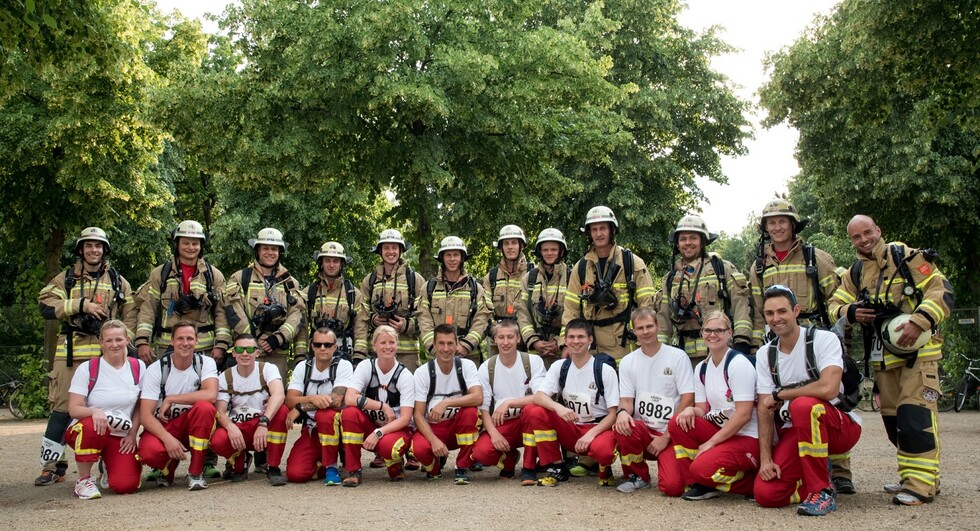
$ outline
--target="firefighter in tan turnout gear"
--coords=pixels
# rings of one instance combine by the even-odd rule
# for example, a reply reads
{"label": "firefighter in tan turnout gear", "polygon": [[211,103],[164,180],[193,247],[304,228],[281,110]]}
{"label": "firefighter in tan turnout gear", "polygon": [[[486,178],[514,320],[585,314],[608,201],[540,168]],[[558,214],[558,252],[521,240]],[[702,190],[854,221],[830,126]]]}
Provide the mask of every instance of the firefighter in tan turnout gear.
{"label": "firefighter in tan turnout gear", "polygon": [[564,301],[570,270],[564,261],[567,254],[567,244],[562,232],[554,228],[546,228],[536,238],[534,253],[539,263],[521,277],[521,298],[516,307],[516,313],[521,335],[530,352],[540,355],[547,369],[556,359],[562,358],[558,340],[561,327]]}
{"label": "firefighter in tan turnout gear", "polygon": [[228,322],[236,334],[248,333],[256,338],[262,353],[260,360],[275,364],[282,374],[288,374],[287,363],[293,343],[305,326],[305,296],[302,292],[299,284],[279,262],[287,247],[280,230],[272,228],[264,228],[258,232],[257,238],[248,241],[254,252],[254,264],[231,275],[227,291],[227,311]]}
{"label": "firefighter in tan turnout gear", "polygon": [[746,354],[751,353],[752,320],[749,302],[749,288],[745,278],[734,265],[714,253],[708,253],[705,248],[718,237],[709,233],[703,220],[697,216],[689,215],[682,218],[670,236],[674,249],[675,259],[671,269],[664,278],[657,310],[660,342],[670,345],[675,345],[685,351],[695,364],[707,357],[707,350],[701,332],[702,319],[713,310],[722,310],[733,323],[733,338],[734,348]]}
{"label": "firefighter in tan turnout gear", "polygon": [[426,285],[425,278],[405,263],[403,255],[411,246],[397,229],[387,229],[382,231],[373,252],[379,255],[383,261],[372,272],[365,276],[361,284],[361,291],[365,297],[361,313],[368,322],[368,331],[371,335],[378,326],[389,325],[398,332],[397,361],[413,372],[419,367],[419,330],[418,317],[421,310],[421,294]]}
{"label": "firefighter in tan turnout gear", "polygon": [[338,349],[334,356],[354,362],[368,358],[367,339],[367,321],[360,315],[363,305],[363,295],[356,285],[344,276],[344,271],[353,259],[346,254],[343,246],[337,242],[331,241],[325,243],[313,256],[318,272],[316,280],[305,288],[306,314],[307,326],[302,328],[295,342],[295,356],[297,360],[304,359],[308,352],[308,339],[317,328],[326,327],[334,331],[338,342]]}
{"label": "firefighter in tan turnout gear", "polygon": [[[839,285],[839,277],[836,272],[833,258],[826,252],[804,241],[799,235],[809,222],[802,219],[792,203],[778,197],[766,204],[762,213],[760,227],[759,254],[749,268],[748,274],[754,305],[753,342],[758,347],[774,338],[768,332],[762,310],[763,294],[769,286],[778,285],[789,287],[796,297],[801,310],[798,320],[801,326],[816,326],[829,331],[834,324],[830,320],[827,308],[827,303]],[[856,492],[850,467],[850,455],[830,456],[832,468],[832,481],[836,491],[841,494],[852,494]]]}
{"label": "firefighter in tan turnout gear", "polygon": [[441,264],[439,274],[429,279],[422,295],[422,310],[419,316],[419,326],[422,345],[428,354],[433,355],[434,335],[434,328],[440,324],[452,325],[457,331],[457,355],[470,359],[479,366],[483,360],[481,345],[489,321],[492,314],[490,301],[483,288],[476,279],[465,271],[464,263],[468,257],[466,246],[460,237],[448,236],[442,240],[436,258]]}
{"label": "firefighter in tan turnout gear", "polygon": [[[506,225],[500,229],[498,238],[495,247],[501,252],[502,256],[498,265],[490,269],[483,279],[483,288],[490,298],[493,312],[491,327],[496,323],[504,319],[516,319],[516,314],[521,298],[521,279],[528,269],[528,263],[524,254],[524,250],[527,245],[527,239],[522,229],[516,225]],[[488,335],[489,355],[496,355],[497,351],[492,335]],[[522,342],[518,347],[522,351],[527,350]]]}
{"label": "firefighter in tan turnout gear", "polygon": [[937,257],[935,251],[914,249],[901,242],[884,243],[880,229],[870,217],[858,214],[847,225],[848,235],[857,253],[857,260],[843,276],[841,284],[829,302],[830,319],[845,317],[849,323],[862,325],[866,350],[876,364],[875,381],[880,392],[882,420],[890,440],[897,448],[899,483],[884,485],[887,492],[894,494],[893,503],[900,505],[918,505],[932,501],[939,491],[939,433],[937,421],[937,401],[941,393],[938,376],[942,339],[936,332],[939,324],[949,316],[954,303],[953,287],[934,263]]}
{"label": "firefighter in tan turnout gear", "polygon": [[130,284],[106,261],[111,249],[106,233],[99,227],[89,227],[81,231],[73,250],[79,260],[66,270],[53,278],[39,293],[39,307],[42,318],[61,321],[61,330],[57,340],[55,354],[49,375],[48,401],[51,411],[41,445],[40,460],[42,467],[41,475],[34,480],[37,487],[64,481],[68,466],[65,457],[65,432],[72,419],[69,413],[69,388],[76,369],[83,362],[101,355],[99,337],[102,324],[109,319],[122,319],[129,311],[132,301]]}
{"label": "firefighter in tan turnout gear", "polygon": [[612,210],[604,206],[596,206],[588,211],[584,231],[591,245],[584,257],[573,266],[567,287],[562,318],[563,329],[574,318],[585,318],[594,328],[594,343],[591,349],[610,354],[618,360],[633,350],[633,335],[629,328],[630,315],[634,308],[653,307],[655,291],[650,273],[642,259],[631,251],[616,244],[616,237],[619,231],[619,224]]}
{"label": "firefighter in tan turnout gear", "polygon": [[202,257],[208,239],[201,224],[192,220],[186,220],[177,225],[170,235],[174,258],[153,269],[146,284],[140,288],[140,308],[138,313],[135,342],[140,358],[148,365],[167,351],[172,350],[172,326],[181,321],[191,321],[197,326],[198,336],[195,352],[206,352],[221,366],[231,341],[230,330],[226,322],[224,292],[226,287],[224,274]]}

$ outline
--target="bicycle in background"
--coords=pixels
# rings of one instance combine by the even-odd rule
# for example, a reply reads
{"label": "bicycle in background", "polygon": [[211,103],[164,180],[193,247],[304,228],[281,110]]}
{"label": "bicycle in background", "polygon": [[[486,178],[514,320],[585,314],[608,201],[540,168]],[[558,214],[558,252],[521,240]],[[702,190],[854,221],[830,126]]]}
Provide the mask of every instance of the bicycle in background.
{"label": "bicycle in background", "polygon": [[0,385],[0,406],[6,404],[12,415],[20,420],[24,415],[21,406],[20,389],[23,384],[18,380],[11,380],[4,384]]}
{"label": "bicycle in background", "polygon": [[[967,365],[962,376],[955,386],[956,392],[954,403],[954,410],[957,412],[961,411],[966,404],[977,392],[980,387],[980,360],[973,360],[961,353],[957,352],[956,355],[967,361]],[[976,400],[977,406],[980,410],[980,400]]]}

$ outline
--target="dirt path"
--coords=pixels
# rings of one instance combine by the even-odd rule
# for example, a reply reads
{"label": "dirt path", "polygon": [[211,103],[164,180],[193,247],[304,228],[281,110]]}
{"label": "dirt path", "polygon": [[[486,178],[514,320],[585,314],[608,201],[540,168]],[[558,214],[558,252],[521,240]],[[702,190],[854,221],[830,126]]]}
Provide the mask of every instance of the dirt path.
{"label": "dirt path", "polygon": [[[365,468],[364,484],[358,488],[325,487],[318,483],[271,488],[263,477],[239,484],[216,480],[206,492],[189,493],[183,487],[184,465],[179,469],[177,486],[167,489],[146,488],[139,494],[124,497],[105,492],[102,500],[81,501],[72,497],[73,482],[78,476],[72,464],[67,482],[47,487],[33,487],[31,482],[38,472],[36,453],[45,422],[0,418],[0,528],[33,529],[42,527],[165,528],[268,529],[272,528],[311,529],[341,526],[362,529],[418,528],[427,529],[561,529],[637,528],[642,529],[759,529],[775,528],[856,529],[904,528],[973,529],[980,527],[980,444],[980,412],[940,413],[942,436],[942,495],[936,503],[915,509],[890,505],[890,496],[883,493],[880,485],[897,479],[895,457],[877,415],[865,412],[864,434],[852,456],[858,495],[840,496],[838,513],[822,518],[797,517],[794,507],[764,510],[738,496],[695,502],[664,498],[655,488],[628,495],[596,486],[594,478],[579,478],[555,488],[519,487],[516,481],[497,480],[495,468],[471,475],[471,486],[455,486],[449,478],[427,483],[419,473],[412,473],[404,483],[388,483],[383,471]],[[291,446],[297,432],[291,431],[287,448]]]}

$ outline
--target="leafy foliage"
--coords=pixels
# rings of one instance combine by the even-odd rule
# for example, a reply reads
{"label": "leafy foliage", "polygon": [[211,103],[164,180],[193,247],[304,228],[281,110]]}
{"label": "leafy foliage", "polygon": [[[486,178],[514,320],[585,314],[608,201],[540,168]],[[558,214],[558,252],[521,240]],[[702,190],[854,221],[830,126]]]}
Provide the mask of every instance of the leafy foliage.
{"label": "leafy foliage", "polygon": [[980,85],[980,41],[976,37],[980,22],[980,6],[970,1],[917,0],[899,3],[845,0],[832,15],[818,20],[795,44],[771,58],[772,79],[761,90],[761,103],[770,111],[765,124],[788,122],[800,131],[797,155],[802,170],[796,181],[815,199],[821,227],[843,227],[853,214],[870,214],[880,225],[887,240],[899,239],[917,247],[935,247],[942,255],[941,265],[957,289],[959,305],[980,302],[980,245],[970,232],[980,224],[980,189],[976,185],[980,163],[980,124],[977,101]]}

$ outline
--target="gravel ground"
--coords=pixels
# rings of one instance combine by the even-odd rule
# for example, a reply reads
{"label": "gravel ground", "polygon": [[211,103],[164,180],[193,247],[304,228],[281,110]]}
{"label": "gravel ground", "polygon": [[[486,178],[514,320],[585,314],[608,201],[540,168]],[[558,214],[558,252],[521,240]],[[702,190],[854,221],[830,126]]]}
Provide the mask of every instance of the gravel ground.
{"label": "gravel ground", "polygon": [[[471,486],[453,486],[450,473],[440,482],[427,482],[420,473],[410,473],[406,482],[388,483],[384,471],[366,468],[371,456],[365,453],[364,482],[360,488],[325,487],[318,483],[271,488],[262,476],[238,485],[216,479],[206,491],[190,493],[183,488],[185,467],[179,468],[177,485],[168,489],[146,488],[136,495],[120,496],[104,492],[101,500],[81,501],[71,495],[77,471],[72,463],[68,481],[48,487],[34,487],[31,482],[38,472],[36,453],[45,421],[21,421],[0,417],[0,527],[11,529],[34,529],[53,526],[94,527],[109,529],[160,528],[270,529],[283,527],[312,529],[339,526],[359,528],[484,529],[546,528],[597,529],[770,529],[830,529],[857,528],[870,529],[891,528],[980,529],[980,446],[974,444],[980,434],[980,412],[940,413],[942,445],[942,496],[933,504],[915,508],[893,506],[880,486],[897,479],[895,456],[876,413],[864,413],[864,433],[852,455],[857,495],[838,497],[839,511],[822,519],[797,516],[794,507],[765,510],[737,496],[694,502],[665,498],[655,488],[628,495],[597,486],[594,478],[577,478],[556,488],[520,487],[516,480],[499,480],[493,467],[471,475]],[[298,433],[292,430],[286,452]]]}

